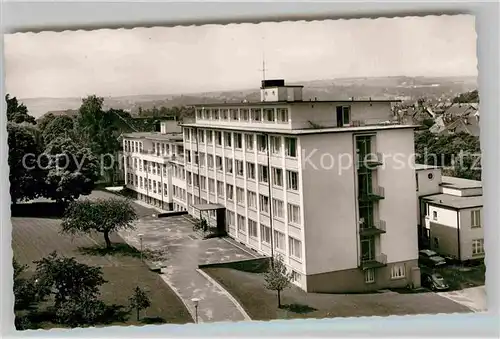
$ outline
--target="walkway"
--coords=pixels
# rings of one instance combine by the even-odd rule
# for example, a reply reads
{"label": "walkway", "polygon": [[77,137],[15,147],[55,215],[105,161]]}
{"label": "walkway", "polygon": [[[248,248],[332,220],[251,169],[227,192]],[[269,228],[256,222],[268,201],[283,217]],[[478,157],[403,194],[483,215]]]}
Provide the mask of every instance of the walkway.
{"label": "walkway", "polygon": [[483,312],[487,311],[487,306],[486,301],[487,299],[485,286],[480,286],[476,287],[468,288],[462,290],[446,292],[440,292],[436,294],[446,298],[463,305],[475,312]]}
{"label": "walkway", "polygon": [[198,322],[240,321],[250,320],[246,314],[225,290],[210,281],[201,273],[197,270],[199,263],[218,262],[246,259],[254,257],[252,253],[243,250],[222,239],[217,238],[204,240],[200,239],[192,229],[192,219],[187,215],[158,218],[145,217],[140,219],[135,230],[131,231],[119,232],[123,239],[136,248],[140,247],[138,234],[143,234],[143,248],[148,248],[154,250],[162,250],[166,255],[161,275],[165,282],[179,295],[194,318],[195,312],[192,298],[200,298],[198,310]]}

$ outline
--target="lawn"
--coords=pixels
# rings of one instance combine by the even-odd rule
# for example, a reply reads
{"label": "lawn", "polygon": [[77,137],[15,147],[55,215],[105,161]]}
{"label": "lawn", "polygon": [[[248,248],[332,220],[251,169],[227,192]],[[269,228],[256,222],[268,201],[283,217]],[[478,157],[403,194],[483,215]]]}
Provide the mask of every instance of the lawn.
{"label": "lawn", "polygon": [[473,266],[468,266],[452,265],[441,268],[436,269],[443,277],[446,281],[450,287],[450,290],[459,290],[472,287],[478,286],[485,285],[485,276],[486,266],[483,262]]}
{"label": "lawn", "polygon": [[[104,277],[108,282],[101,287],[101,299],[109,305],[117,305],[117,309],[124,311],[129,303],[128,299],[131,295],[134,288],[138,286],[146,290],[151,302],[151,307],[142,312],[142,318],[138,323],[133,312],[122,319],[118,319],[109,325],[137,325],[153,323],[168,323],[181,324],[193,322],[192,318],[184,305],[173,291],[166,285],[158,274],[150,271],[141,261],[139,252],[125,244],[119,236],[113,235],[111,239],[115,247],[115,252],[110,254],[102,253],[101,249],[104,245],[103,237],[98,235],[64,236],[58,233],[61,220],[57,219],[33,218],[11,218],[13,227],[12,234],[12,246],[15,258],[22,264],[29,265],[29,270],[33,272],[36,266],[32,261],[41,259],[55,250],[62,256],[75,257],[78,261],[89,265],[102,267]],[[40,320],[38,326],[42,328],[56,327],[51,321]]]}
{"label": "lawn", "polygon": [[289,319],[298,318],[352,317],[363,316],[380,316],[470,312],[468,308],[433,293],[401,294],[393,292],[365,294],[327,294],[307,293],[294,286],[286,289],[282,294],[282,302],[284,306],[281,310],[277,306],[276,292],[265,289],[263,274],[246,272],[230,268],[207,268],[203,270],[226,288],[239,302],[253,320]]}

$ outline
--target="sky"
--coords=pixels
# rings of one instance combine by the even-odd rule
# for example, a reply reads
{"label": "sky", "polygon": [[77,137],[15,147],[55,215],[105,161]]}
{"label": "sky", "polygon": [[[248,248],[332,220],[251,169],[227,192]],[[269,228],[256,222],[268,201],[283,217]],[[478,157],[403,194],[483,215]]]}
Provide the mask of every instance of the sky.
{"label": "sky", "polygon": [[262,60],[266,61],[266,78],[282,78],[289,82],[349,77],[394,76],[450,76],[477,75],[475,19],[472,15],[418,17],[285,22],[275,23],[188,26],[82,31],[19,33],[4,35],[6,91],[19,98],[52,97],[81,97],[91,94],[106,96],[157,94],[174,94],[258,88],[262,79]]}

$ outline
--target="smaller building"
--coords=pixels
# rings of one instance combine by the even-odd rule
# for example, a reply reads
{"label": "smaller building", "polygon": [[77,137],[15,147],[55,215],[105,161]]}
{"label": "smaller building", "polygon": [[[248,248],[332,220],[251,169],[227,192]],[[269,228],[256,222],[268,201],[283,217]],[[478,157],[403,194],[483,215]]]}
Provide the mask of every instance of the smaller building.
{"label": "smaller building", "polygon": [[478,181],[442,176],[439,184],[440,193],[436,194],[424,195],[420,197],[421,230],[424,247],[432,249],[441,255],[465,261],[484,258],[484,231],[482,221],[482,210],[483,206],[482,191],[482,183]]}

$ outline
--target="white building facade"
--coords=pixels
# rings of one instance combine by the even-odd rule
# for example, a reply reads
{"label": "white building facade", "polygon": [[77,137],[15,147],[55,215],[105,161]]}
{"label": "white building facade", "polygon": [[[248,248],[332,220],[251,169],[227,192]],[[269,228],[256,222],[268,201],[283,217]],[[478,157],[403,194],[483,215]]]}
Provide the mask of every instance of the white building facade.
{"label": "white building facade", "polygon": [[[262,254],[272,256],[281,255],[292,274],[294,283],[309,292],[361,292],[393,287],[404,287],[418,280],[418,238],[415,224],[418,202],[415,183],[413,126],[392,122],[391,101],[303,101],[301,86],[286,86],[282,80],[263,81],[260,102],[248,103],[225,103],[196,106],[196,122],[183,125],[182,144],[184,176],[183,187],[179,180],[176,185],[185,190],[185,200],[175,201],[168,185],[167,201],[179,204],[197,219],[200,215],[199,206],[217,206],[225,209],[227,235]],[[161,166],[163,154],[156,145],[154,158]],[[127,187],[143,194],[135,183]],[[168,179],[170,185],[174,185],[174,177]],[[167,169],[167,177],[173,173]],[[141,175],[137,170],[132,175]]]}

